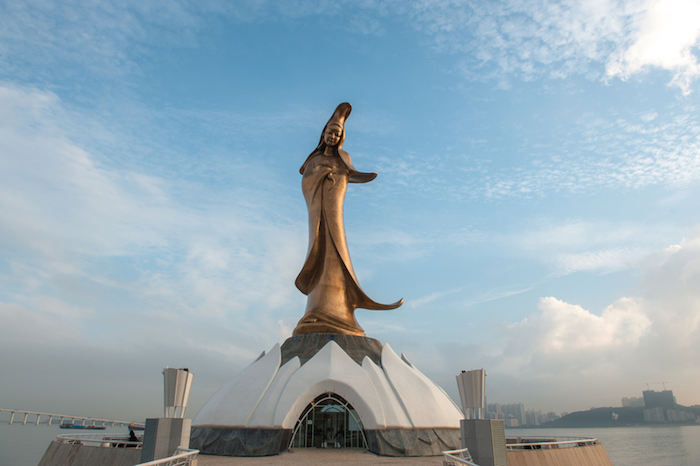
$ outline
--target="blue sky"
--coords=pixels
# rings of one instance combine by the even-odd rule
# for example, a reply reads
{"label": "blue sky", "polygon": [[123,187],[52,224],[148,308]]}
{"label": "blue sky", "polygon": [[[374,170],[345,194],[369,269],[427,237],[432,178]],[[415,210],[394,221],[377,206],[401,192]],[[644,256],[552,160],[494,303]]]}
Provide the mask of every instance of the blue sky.
{"label": "blue sky", "polygon": [[667,385],[684,405],[700,404],[700,150],[699,87],[700,1],[409,1],[95,2],[1,2],[0,9],[0,352],[1,388],[1,406],[131,419],[160,414],[163,366],[189,367],[195,374],[190,410],[196,412],[212,393],[261,353],[287,338],[303,313],[306,298],[293,286],[307,250],[306,214],[298,171],[337,104],[352,102],[345,146],[358,170],[379,172],[374,182],[349,187],[345,216],[350,251],[359,281],[372,299],[386,303],[404,297],[406,304],[393,312],[356,311],[367,334],[391,345],[457,399],[454,377],[462,369],[486,368],[489,402],[524,402],[528,408],[561,411],[620,405],[620,398]]}

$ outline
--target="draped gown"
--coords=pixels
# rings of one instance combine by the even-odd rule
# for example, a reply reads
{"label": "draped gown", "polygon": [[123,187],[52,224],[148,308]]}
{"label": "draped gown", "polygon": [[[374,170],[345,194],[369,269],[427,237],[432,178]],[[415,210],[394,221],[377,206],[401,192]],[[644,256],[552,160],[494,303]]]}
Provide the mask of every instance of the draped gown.
{"label": "draped gown", "polygon": [[355,171],[348,154],[341,149],[337,155],[325,155],[319,151],[312,153],[303,167],[302,189],[308,210],[309,236],[309,246],[305,263],[295,282],[298,289],[308,296],[306,311],[294,331],[294,335],[308,333],[338,333],[356,335],[365,335],[354,315],[354,309],[388,310],[397,308],[403,303],[403,299],[388,305],[378,303],[369,298],[361,288],[355,275],[350,258],[344,229],[343,208],[348,182],[368,182],[376,177],[376,173],[362,173]]}

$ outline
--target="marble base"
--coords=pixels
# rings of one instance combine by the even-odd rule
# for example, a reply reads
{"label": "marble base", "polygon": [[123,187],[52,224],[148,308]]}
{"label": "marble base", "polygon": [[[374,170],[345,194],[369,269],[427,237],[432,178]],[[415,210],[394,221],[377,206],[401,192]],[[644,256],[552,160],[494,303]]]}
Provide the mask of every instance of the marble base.
{"label": "marble base", "polygon": [[317,333],[315,334],[303,334],[291,337],[286,340],[281,347],[281,366],[285,365],[287,362],[295,357],[299,357],[302,366],[312,358],[327,344],[332,341],[339,345],[346,353],[352,359],[360,366],[365,356],[369,357],[375,364],[380,365],[381,361],[382,344],[377,340],[369,337],[338,334],[329,334]]}

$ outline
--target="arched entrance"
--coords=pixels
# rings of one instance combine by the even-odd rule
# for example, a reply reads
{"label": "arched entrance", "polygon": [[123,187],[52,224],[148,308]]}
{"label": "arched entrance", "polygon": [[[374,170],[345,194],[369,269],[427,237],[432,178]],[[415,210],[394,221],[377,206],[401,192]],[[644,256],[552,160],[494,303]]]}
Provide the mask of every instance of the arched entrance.
{"label": "arched entrance", "polygon": [[317,397],[303,411],[294,429],[289,448],[367,448],[363,427],[360,418],[354,409],[345,399],[334,393],[327,392]]}

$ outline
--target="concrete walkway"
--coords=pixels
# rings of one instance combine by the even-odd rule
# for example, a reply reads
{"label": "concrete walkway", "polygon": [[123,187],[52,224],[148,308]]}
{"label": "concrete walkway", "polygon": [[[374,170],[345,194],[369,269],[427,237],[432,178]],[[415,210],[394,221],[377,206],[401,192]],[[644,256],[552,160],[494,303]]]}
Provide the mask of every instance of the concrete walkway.
{"label": "concrete walkway", "polygon": [[442,456],[424,457],[388,457],[378,456],[365,450],[353,449],[296,449],[277,456],[257,457],[233,457],[206,455],[201,454],[197,456],[198,466],[293,466],[309,465],[330,466],[340,465],[344,466],[355,465],[396,465],[419,466],[442,466]]}

